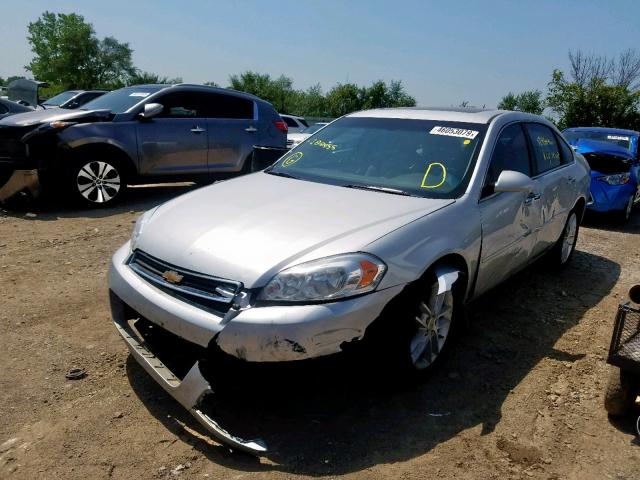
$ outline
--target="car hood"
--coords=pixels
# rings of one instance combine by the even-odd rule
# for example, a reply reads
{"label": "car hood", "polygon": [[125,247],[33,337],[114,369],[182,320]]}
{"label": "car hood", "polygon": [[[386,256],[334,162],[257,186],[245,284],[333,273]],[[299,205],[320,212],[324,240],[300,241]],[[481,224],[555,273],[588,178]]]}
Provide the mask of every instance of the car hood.
{"label": "car hood", "polygon": [[111,115],[109,110],[69,110],[58,108],[46,108],[13,115],[0,121],[0,126],[6,126],[25,127],[38,125],[49,122],[56,121],[89,121],[98,118],[107,118]]}
{"label": "car hood", "polygon": [[202,188],[161,205],[146,222],[135,247],[170,264],[202,273],[243,282],[249,288],[262,286],[276,273],[285,267],[318,258],[347,252],[366,251],[366,246],[386,234],[425,215],[451,204],[454,200],[398,196],[379,192],[365,191],[306,181],[277,177],[262,171]]}

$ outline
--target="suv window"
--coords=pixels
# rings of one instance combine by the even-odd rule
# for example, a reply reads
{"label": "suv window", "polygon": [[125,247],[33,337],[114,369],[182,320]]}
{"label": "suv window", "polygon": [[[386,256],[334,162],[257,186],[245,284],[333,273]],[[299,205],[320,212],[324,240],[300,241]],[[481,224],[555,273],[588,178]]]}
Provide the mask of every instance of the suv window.
{"label": "suv window", "polygon": [[526,125],[530,141],[533,148],[533,152],[535,161],[536,171],[539,174],[558,167],[563,163],[558,144],[558,140],[552,130],[546,126],[532,123]]}
{"label": "suv window", "polygon": [[239,119],[253,119],[253,101],[236,96],[213,93],[201,92],[172,92],[160,98],[158,102],[164,106],[164,110],[160,117],[169,118],[216,118]]}
{"label": "suv window", "polygon": [[232,95],[227,95],[220,93],[209,93],[205,94],[208,98],[206,115],[210,118],[243,119],[254,119],[254,103],[252,100]]}
{"label": "suv window", "polygon": [[295,120],[290,117],[285,117],[287,116],[283,117],[282,118],[289,127],[293,127],[297,129],[298,125]]}
{"label": "suv window", "polygon": [[521,123],[516,123],[508,126],[501,132],[496,143],[486,177],[482,196],[487,196],[493,194],[493,188],[500,174],[505,170],[517,171],[526,175],[531,176],[531,166],[528,147],[525,135]]}

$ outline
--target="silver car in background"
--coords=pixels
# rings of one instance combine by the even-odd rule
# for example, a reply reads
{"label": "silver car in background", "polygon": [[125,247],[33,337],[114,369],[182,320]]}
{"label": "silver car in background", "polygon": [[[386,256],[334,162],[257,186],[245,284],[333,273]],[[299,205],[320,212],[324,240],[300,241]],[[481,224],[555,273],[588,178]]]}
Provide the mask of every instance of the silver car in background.
{"label": "silver car in background", "polygon": [[[540,116],[516,112],[409,109],[380,109],[350,114],[321,129],[266,170],[190,192],[149,211],[138,220],[131,239],[114,254],[109,276],[110,296],[114,322],[134,356],[153,377],[221,441],[256,454],[266,449],[259,441],[244,441],[226,432],[199,408],[201,398],[212,391],[200,368],[200,360],[215,353],[249,362],[286,362],[325,356],[362,346],[362,354],[372,351],[395,367],[420,376],[434,367],[448,347],[463,306],[543,255],[559,268],[567,264],[572,257],[589,190],[589,169],[583,158],[572,150],[552,124]],[[181,377],[174,375],[148,345],[143,333],[150,325],[196,353],[191,369]]]}

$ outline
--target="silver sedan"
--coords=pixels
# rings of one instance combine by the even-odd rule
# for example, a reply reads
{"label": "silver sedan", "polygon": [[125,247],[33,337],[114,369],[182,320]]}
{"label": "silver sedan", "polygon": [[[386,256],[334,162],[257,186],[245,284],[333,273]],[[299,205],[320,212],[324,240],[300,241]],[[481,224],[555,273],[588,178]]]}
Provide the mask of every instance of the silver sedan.
{"label": "silver sedan", "polygon": [[[568,145],[554,125],[541,117],[518,112],[387,109],[354,113],[330,123],[265,170],[197,190],[148,211],[137,221],[132,239],[114,254],[109,277],[113,320],[138,362],[217,438],[240,449],[258,453],[266,448],[258,441],[244,441],[228,433],[198,407],[211,388],[199,366],[202,359],[216,353],[249,362],[284,362],[320,357],[365,345],[361,352],[384,351],[388,362],[417,376],[435,367],[449,345],[464,305],[542,256],[558,268],[567,264],[572,257],[589,192],[589,166]],[[172,373],[144,335],[150,325],[194,353],[193,364],[186,376]]]}

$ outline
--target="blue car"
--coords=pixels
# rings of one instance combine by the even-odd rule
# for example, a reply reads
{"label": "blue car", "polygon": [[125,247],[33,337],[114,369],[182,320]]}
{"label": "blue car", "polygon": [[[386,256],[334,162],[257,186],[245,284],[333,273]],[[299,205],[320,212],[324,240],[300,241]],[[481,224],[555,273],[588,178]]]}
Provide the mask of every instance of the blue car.
{"label": "blue car", "polygon": [[591,200],[588,205],[588,209],[598,212],[616,212],[624,221],[628,221],[631,215],[634,203],[640,201],[640,162],[638,156],[640,132],[621,129],[589,127],[568,128],[563,131],[564,136],[577,152],[583,155],[591,167]]}

